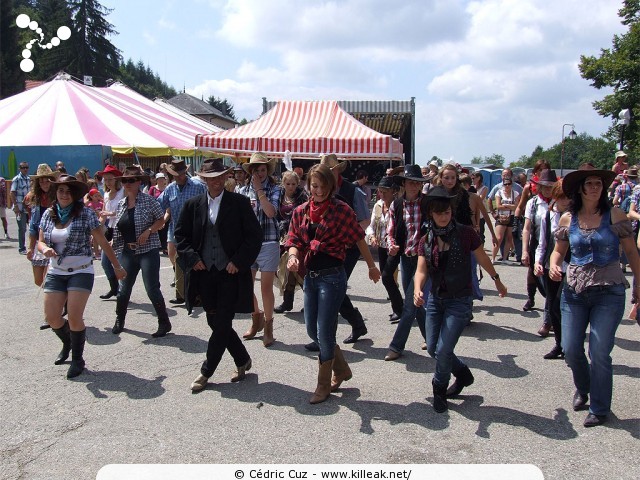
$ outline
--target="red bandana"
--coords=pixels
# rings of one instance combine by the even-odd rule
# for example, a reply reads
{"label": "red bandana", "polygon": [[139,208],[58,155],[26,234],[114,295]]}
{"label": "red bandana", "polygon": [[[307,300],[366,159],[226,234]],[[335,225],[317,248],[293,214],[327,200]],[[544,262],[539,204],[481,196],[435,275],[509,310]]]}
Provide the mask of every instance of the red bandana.
{"label": "red bandana", "polygon": [[328,208],[330,203],[327,198],[324,202],[317,204],[312,198],[309,203],[309,213],[310,219],[312,223],[320,223],[324,214]]}

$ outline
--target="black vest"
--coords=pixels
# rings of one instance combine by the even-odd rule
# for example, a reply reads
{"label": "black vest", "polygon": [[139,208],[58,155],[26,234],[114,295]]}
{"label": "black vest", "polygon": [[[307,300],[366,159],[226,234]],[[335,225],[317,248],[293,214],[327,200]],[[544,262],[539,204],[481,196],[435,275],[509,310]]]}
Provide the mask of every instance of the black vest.
{"label": "black vest", "polygon": [[[460,240],[460,231],[464,227],[456,223],[456,228],[450,233],[449,244],[448,258],[445,266],[441,265],[436,269],[433,265],[431,256],[432,252],[425,252],[427,260],[429,275],[432,280],[432,293],[441,298],[456,298],[470,296],[472,293],[471,282],[472,274],[470,252],[463,252]],[[443,284],[446,288],[441,290]]]}

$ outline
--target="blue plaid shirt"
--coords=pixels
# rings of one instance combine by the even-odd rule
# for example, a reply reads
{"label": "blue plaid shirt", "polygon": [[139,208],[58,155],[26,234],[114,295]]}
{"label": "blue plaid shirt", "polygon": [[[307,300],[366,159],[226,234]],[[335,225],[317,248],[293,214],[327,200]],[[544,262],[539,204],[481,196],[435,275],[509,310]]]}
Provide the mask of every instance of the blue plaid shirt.
{"label": "blue plaid shirt", "polygon": [[175,226],[180,216],[181,211],[184,204],[187,200],[195,196],[203,194],[207,192],[206,186],[202,183],[191,178],[188,178],[181,190],[175,181],[168,185],[158,199],[163,210],[170,209],[171,218],[168,232],[169,236],[174,236]]}
{"label": "blue plaid shirt", "polygon": [[28,194],[30,187],[30,177],[21,173],[12,178],[11,191],[16,193],[16,203],[19,207],[20,211],[24,211],[24,204],[23,206],[24,197]]}
{"label": "blue plaid shirt", "polygon": [[[163,217],[164,213],[157,199],[145,193],[139,192],[136,197],[134,217],[135,231],[136,239],[155,222]],[[118,223],[127,210],[128,206],[128,200],[125,196],[118,204],[116,211],[115,219],[113,223],[114,227],[113,246],[116,255],[120,255],[124,247],[124,238],[118,227]],[[137,246],[134,253],[137,255],[146,253],[152,250],[161,248],[158,232],[152,232],[145,244]]]}
{"label": "blue plaid shirt", "polygon": [[[69,237],[66,242],[63,252],[59,253],[57,260],[58,265],[67,256],[83,256],[92,257],[93,253],[90,241],[91,232],[100,226],[100,224],[95,211],[85,206],[79,216],[73,218],[70,223],[71,227]],[[43,213],[40,223],[40,228],[44,235],[44,241],[48,246],[52,247],[51,234],[56,225],[50,216],[51,210],[50,208]]]}
{"label": "blue plaid shirt", "polygon": [[[277,215],[270,219],[262,209],[258,196],[258,192],[255,191],[251,183],[247,186],[240,188],[239,193],[249,198],[253,209],[259,221],[263,231],[263,243],[268,242],[279,242]],[[281,186],[270,183],[268,179],[262,184],[262,188],[268,200],[274,207],[276,212],[278,211],[281,192]]]}

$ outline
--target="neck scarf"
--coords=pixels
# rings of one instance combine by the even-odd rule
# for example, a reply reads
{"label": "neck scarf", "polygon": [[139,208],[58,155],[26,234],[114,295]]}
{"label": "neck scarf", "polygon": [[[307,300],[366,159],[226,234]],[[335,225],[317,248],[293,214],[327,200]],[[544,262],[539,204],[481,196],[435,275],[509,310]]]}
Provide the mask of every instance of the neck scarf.
{"label": "neck scarf", "polygon": [[550,197],[548,198],[543,196],[542,193],[538,193],[538,196],[547,203],[551,203],[551,199]]}
{"label": "neck scarf", "polygon": [[317,203],[312,198],[309,203],[309,213],[310,219],[312,223],[319,223],[324,215],[328,208],[330,203],[328,199],[321,203]]}
{"label": "neck scarf", "polygon": [[72,203],[66,207],[62,208],[59,204],[56,204],[56,209],[58,218],[60,223],[64,225],[68,222],[71,215],[72,210],[73,206],[73,203]]}

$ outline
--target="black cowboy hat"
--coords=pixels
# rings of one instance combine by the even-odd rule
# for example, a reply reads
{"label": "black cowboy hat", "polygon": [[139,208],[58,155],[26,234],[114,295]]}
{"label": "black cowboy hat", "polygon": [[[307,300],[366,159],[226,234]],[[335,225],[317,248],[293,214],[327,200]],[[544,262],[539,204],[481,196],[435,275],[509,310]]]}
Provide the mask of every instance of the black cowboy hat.
{"label": "black cowboy hat", "polygon": [[553,186],[557,182],[557,178],[555,170],[545,169],[540,172],[538,179],[531,178],[531,182],[537,184],[541,186]]}
{"label": "black cowboy hat", "polygon": [[395,176],[398,181],[411,180],[422,182],[427,182],[428,180],[422,176],[421,167],[418,165],[413,164],[409,164],[404,166],[403,174]]}
{"label": "black cowboy hat", "polygon": [[586,178],[594,176],[600,177],[603,183],[603,187],[605,190],[611,185],[617,174],[611,170],[587,169],[573,171],[566,175],[563,180],[562,185],[563,192],[569,197],[571,197],[583,182]]}
{"label": "black cowboy hat", "polygon": [[441,199],[451,200],[457,197],[457,194],[452,194],[447,191],[444,187],[440,186],[436,186],[430,190],[425,197],[427,202],[432,200]]}
{"label": "black cowboy hat", "polygon": [[386,188],[393,189],[398,187],[398,184],[394,178],[395,177],[389,176],[385,176],[380,179],[380,180],[377,186],[379,188]]}

